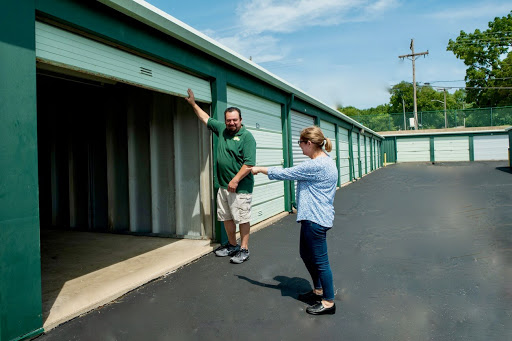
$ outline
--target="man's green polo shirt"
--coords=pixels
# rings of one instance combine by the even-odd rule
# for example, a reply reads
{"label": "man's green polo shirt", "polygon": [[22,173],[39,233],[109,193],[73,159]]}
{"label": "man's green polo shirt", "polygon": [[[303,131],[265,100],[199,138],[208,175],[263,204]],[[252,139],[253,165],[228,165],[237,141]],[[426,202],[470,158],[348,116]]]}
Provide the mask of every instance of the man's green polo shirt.
{"label": "man's green polo shirt", "polygon": [[[231,134],[226,128],[226,124],[212,118],[209,118],[206,126],[218,136],[217,155],[217,176],[220,187],[227,189],[229,183],[239,171],[244,164],[250,166],[255,166],[256,162],[256,142],[252,134],[242,125],[241,129],[235,134]],[[237,188],[237,193],[252,193],[254,185],[254,175],[250,173],[240,181]]]}

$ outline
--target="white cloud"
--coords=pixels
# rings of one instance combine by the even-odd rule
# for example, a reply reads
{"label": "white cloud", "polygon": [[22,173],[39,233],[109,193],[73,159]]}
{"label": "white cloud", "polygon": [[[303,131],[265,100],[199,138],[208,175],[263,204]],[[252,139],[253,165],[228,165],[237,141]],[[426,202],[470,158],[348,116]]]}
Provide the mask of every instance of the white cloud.
{"label": "white cloud", "polygon": [[238,32],[230,36],[220,36],[219,32],[208,31],[204,33],[247,58],[252,57],[253,61],[260,64],[285,60],[291,48],[282,43],[281,40],[264,32],[281,33],[291,33],[306,27],[321,26],[331,26],[350,21],[363,21],[371,19],[396,5],[397,0],[251,0],[245,3],[240,3],[237,9],[239,20],[234,27]]}
{"label": "white cloud", "polygon": [[237,34],[233,36],[223,37],[217,36],[214,32],[209,30],[210,31],[204,33],[208,35],[220,43],[242,55],[247,58],[251,58],[254,62],[259,64],[269,62],[273,62],[281,60],[287,55],[288,49],[280,44],[279,39],[269,35],[249,35],[242,33]]}
{"label": "white cloud", "polygon": [[319,70],[315,68],[297,71],[301,74],[294,77],[293,74],[288,74],[289,79],[297,78],[296,86],[302,89],[308,94],[333,108],[339,105],[346,106],[353,106],[361,109],[366,108],[375,107],[389,102],[389,84],[381,80],[376,80],[374,74],[375,70],[355,70],[349,65],[331,65],[329,70]]}
{"label": "white cloud", "polygon": [[505,16],[511,11],[511,6],[508,4],[481,3],[479,7],[472,6],[468,6],[461,8],[447,8],[441,11],[428,15],[433,18],[440,19],[458,20],[465,19],[485,18],[489,20],[487,21],[492,21],[496,16],[500,17]]}
{"label": "white cloud", "polygon": [[265,31],[286,33],[296,31],[305,27],[318,26],[329,26],[351,21],[361,21],[370,20],[375,16],[395,6],[398,0],[278,0],[252,0],[247,3],[240,4],[237,11],[240,18],[240,22],[243,27],[245,32],[252,34],[257,34]]}

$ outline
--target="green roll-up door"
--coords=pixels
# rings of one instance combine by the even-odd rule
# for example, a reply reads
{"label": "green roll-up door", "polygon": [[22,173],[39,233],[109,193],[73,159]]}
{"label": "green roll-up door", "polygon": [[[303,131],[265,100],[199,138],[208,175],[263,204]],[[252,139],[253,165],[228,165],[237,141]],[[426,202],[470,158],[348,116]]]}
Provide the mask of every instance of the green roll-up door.
{"label": "green roll-up door", "polygon": [[[232,106],[240,108],[242,113],[242,122],[245,126],[253,135],[257,144],[257,149],[256,164],[260,166],[273,167],[271,166],[283,167],[283,150],[281,116],[281,105],[232,87],[227,87],[227,97],[228,107]],[[258,175],[255,178],[255,186],[253,194],[251,224],[255,224],[284,211],[285,211],[284,192],[283,181],[270,181],[266,176]]]}

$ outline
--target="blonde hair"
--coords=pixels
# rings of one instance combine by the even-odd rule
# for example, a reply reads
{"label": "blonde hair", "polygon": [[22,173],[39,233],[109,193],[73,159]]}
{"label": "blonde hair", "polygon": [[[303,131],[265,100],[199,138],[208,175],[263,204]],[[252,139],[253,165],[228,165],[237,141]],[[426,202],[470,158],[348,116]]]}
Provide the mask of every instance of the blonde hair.
{"label": "blonde hair", "polygon": [[300,140],[309,141],[316,145],[320,148],[324,147],[327,152],[331,152],[332,148],[332,143],[330,139],[325,137],[321,129],[317,126],[313,126],[302,129],[300,136]]}

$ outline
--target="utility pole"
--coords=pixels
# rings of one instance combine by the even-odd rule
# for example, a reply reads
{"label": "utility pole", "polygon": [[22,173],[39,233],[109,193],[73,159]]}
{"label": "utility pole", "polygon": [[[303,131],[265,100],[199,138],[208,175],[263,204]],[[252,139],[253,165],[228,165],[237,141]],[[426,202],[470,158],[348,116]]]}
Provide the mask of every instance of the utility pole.
{"label": "utility pole", "polygon": [[407,55],[402,55],[398,57],[402,59],[409,57],[411,57],[412,61],[413,73],[413,89],[414,109],[415,130],[418,130],[417,106],[416,86],[415,75],[415,60],[417,56],[426,55],[428,55],[428,49],[426,52],[416,53],[414,51],[414,39],[411,39],[410,50],[411,48],[412,53]]}
{"label": "utility pole", "polygon": [[448,128],[447,123],[447,105],[446,100],[447,102],[446,95],[446,88],[443,88],[444,96],[444,112],[445,124],[445,128]]}

